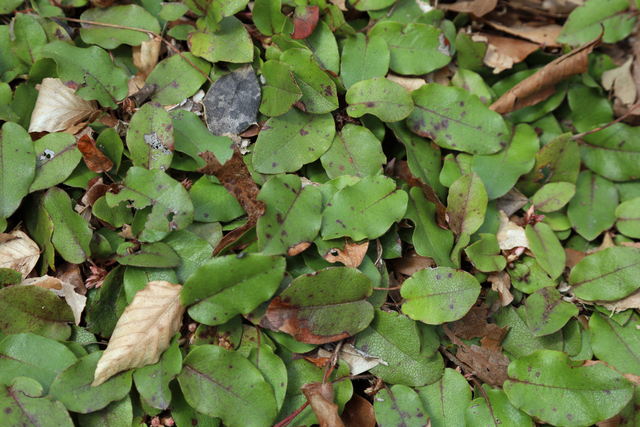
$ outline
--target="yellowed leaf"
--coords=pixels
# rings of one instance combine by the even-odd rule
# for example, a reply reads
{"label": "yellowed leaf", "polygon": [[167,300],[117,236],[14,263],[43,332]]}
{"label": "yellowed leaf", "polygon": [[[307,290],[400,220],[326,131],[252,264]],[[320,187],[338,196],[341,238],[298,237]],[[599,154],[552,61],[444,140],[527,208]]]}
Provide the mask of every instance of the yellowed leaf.
{"label": "yellowed leaf", "polygon": [[524,228],[510,221],[504,211],[500,211],[501,219],[500,225],[496,236],[501,250],[507,250],[519,247],[524,247],[529,248],[529,244]]}
{"label": "yellowed leaf", "polygon": [[119,372],[133,368],[137,368],[151,364],[157,363],[162,353],[169,347],[171,338],[179,331],[185,309],[180,300],[180,292],[183,286],[165,281],[152,281],[142,290],[137,293],[118,321],[110,341],[97,366],[92,386],[98,386]]}
{"label": "yellowed leaf", "polygon": [[602,77],[602,84],[605,89],[609,90],[613,89],[615,96],[621,100],[624,105],[629,106],[635,102],[636,96],[636,89],[631,70],[631,66],[634,58],[630,57],[624,64],[617,68],[610,70],[604,71]]}
{"label": "yellowed leaf", "polygon": [[347,11],[348,10],[346,7],[346,0],[329,0],[330,3],[339,7],[339,9],[343,11]]}
{"label": "yellowed leaf", "polygon": [[76,286],[57,278],[46,275],[45,276],[23,280],[20,285],[26,286],[29,285],[42,287],[50,290],[60,297],[64,297],[65,301],[70,307],[74,315],[75,324],[79,326],[81,319],[82,313],[86,305],[87,297],[76,292]]}
{"label": "yellowed leaf", "polygon": [[53,132],[62,131],[90,117],[94,112],[98,111],[95,101],[87,101],[75,94],[75,90],[69,88],[63,85],[60,79],[55,78],[44,78],[41,84],[35,107],[32,114],[28,132],[42,132],[40,131]]}
{"label": "yellowed leaf", "polygon": [[8,268],[13,269],[21,273],[23,279],[27,277],[29,273],[33,270],[40,256],[40,247],[26,234],[19,230],[15,230],[9,233],[17,238],[0,243],[0,268]]}

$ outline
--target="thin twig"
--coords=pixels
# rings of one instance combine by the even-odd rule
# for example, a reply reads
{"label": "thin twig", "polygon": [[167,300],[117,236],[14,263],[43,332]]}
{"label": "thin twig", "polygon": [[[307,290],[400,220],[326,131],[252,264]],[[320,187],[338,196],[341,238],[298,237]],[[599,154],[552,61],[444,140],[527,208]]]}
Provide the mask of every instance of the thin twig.
{"label": "thin twig", "polygon": [[613,121],[607,124],[591,130],[577,134],[571,137],[571,140],[579,139],[587,135],[600,131],[609,127],[623,120],[631,114],[634,110],[640,106],[640,101],[637,102],[628,109],[627,112]]}
{"label": "thin twig", "polygon": [[275,427],[285,427],[289,424],[290,424],[292,420],[304,410],[309,404],[308,400],[298,409],[295,412],[288,416],[279,423],[274,426]]}

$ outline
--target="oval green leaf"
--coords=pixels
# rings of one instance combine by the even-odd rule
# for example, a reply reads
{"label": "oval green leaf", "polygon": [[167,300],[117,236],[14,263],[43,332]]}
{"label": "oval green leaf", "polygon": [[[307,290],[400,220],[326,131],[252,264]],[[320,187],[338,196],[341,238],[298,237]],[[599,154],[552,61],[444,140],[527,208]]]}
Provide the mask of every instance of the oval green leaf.
{"label": "oval green leaf", "polygon": [[65,133],[50,133],[39,139],[34,144],[36,155],[36,159],[35,177],[29,189],[29,192],[46,189],[59,184],[68,178],[82,158],[82,153],[78,150],[76,140],[71,134]]}
{"label": "oval green leaf", "polygon": [[79,264],[85,261],[90,255],[90,245],[92,234],[93,234],[88,222],[81,216],[73,210],[70,198],[66,192],[56,187],[52,187],[45,195],[43,201],[44,208],[49,215],[54,227],[52,238],[52,242],[56,249],[65,260],[72,263]]}
{"label": "oval green leaf", "polygon": [[346,42],[342,50],[340,75],[342,78],[345,88],[349,89],[350,87],[358,82],[375,77],[383,77],[388,73],[390,58],[390,53],[386,41],[380,36],[367,37],[359,32],[356,36],[347,38]]}
{"label": "oval green leaf", "polygon": [[468,383],[462,374],[450,368],[446,368],[441,378],[432,384],[423,387],[415,388],[423,404],[425,409],[430,415],[432,425],[449,426],[465,426],[464,413],[465,409],[471,401],[471,391]]}
{"label": "oval green leaf", "polygon": [[260,108],[260,112],[268,116],[275,117],[285,113],[302,97],[302,93],[291,72],[289,65],[275,60],[269,60],[264,63],[261,70],[265,80],[264,86],[262,86],[262,98]]}
{"label": "oval green leaf", "polygon": [[[115,6],[105,8],[91,8],[82,13],[80,18],[88,22],[83,22],[80,32],[82,39],[86,44],[93,44],[98,45],[106,49],[113,49],[117,47],[121,44],[125,44],[133,46],[138,46],[145,41],[149,41],[149,35],[143,31],[137,31],[118,28],[118,26],[152,31],[158,34],[161,30],[158,20],[142,7],[135,4]],[[88,21],[106,24],[111,24],[111,26],[90,25]]]}
{"label": "oval green leaf", "polygon": [[165,243],[159,242],[143,245],[142,245],[138,251],[115,258],[122,265],[126,265],[142,267],[161,268],[169,268],[178,266],[180,263],[180,258],[172,248]]}
{"label": "oval green leaf", "polygon": [[384,122],[395,122],[406,118],[414,110],[413,101],[409,93],[406,89],[397,83],[382,77],[374,77],[374,78],[355,83],[347,92],[345,100],[349,105],[346,111],[352,117],[360,117],[366,114],[371,114],[377,117]]}
{"label": "oval green leaf", "polygon": [[536,336],[542,336],[551,334],[563,328],[570,318],[578,315],[578,307],[572,303],[564,301],[562,295],[553,287],[545,287],[535,292],[528,297],[526,301],[526,313],[528,325],[532,333]]}
{"label": "oval green leaf", "polygon": [[598,313],[593,313],[589,321],[589,326],[591,333],[591,347],[596,357],[610,365],[620,372],[629,374],[640,375],[640,340],[638,340],[638,335],[640,327],[640,318],[637,313],[632,313],[631,318],[624,325],[620,325],[609,317],[605,317]]}
{"label": "oval green leaf", "polygon": [[171,118],[164,108],[159,103],[147,103],[134,114],[131,120],[127,134],[127,146],[131,153],[131,159],[134,165],[148,169],[159,169],[163,171],[167,169],[171,163],[173,157],[174,143],[173,130]]}
{"label": "oval green leaf", "polygon": [[566,182],[547,183],[532,196],[532,202],[534,205],[536,210],[543,212],[554,212],[565,206],[574,196],[576,192],[576,187],[573,183]]}
{"label": "oval green leaf", "polygon": [[337,132],[330,148],[324,153],[320,159],[328,177],[332,179],[342,175],[348,175],[360,177],[371,175],[378,175],[382,173],[382,166],[386,161],[386,157],[383,152],[380,141],[376,138],[370,130],[362,126],[358,126],[348,123],[341,130]]}
{"label": "oval green leaf", "polygon": [[447,267],[438,267],[418,271],[411,277],[404,282],[401,288],[401,295],[406,300],[402,306],[403,312],[412,319],[435,325],[460,319],[466,314],[476,301],[480,293],[481,287],[476,279],[467,272]]}
{"label": "oval green leaf", "polygon": [[[205,75],[208,75],[211,68],[211,64],[187,52],[180,55],[173,55],[159,62],[153,69],[146,79],[145,84],[151,86],[153,90],[152,100],[163,105],[179,104],[184,98],[192,96],[207,80]],[[188,64],[190,60],[194,65]]]}
{"label": "oval green leaf", "polygon": [[568,205],[567,214],[573,228],[583,237],[588,240],[593,240],[597,237],[604,231],[612,227],[616,220],[615,211],[619,201],[618,191],[612,182],[590,171],[582,171],[578,177],[576,185],[576,194],[571,200]]}
{"label": "oval green leaf", "polygon": [[447,212],[449,225],[452,232],[457,235],[465,233],[470,235],[477,231],[484,222],[488,201],[488,197],[482,181],[478,175],[474,172],[463,175],[451,185],[447,202]]}
{"label": "oval green leaf", "polygon": [[533,226],[528,224],[525,229],[525,233],[530,245],[530,248],[541,267],[554,279],[558,278],[562,273],[565,266],[566,256],[563,248],[556,235],[546,223],[538,223]]}
{"label": "oval green leaf", "polygon": [[381,427],[409,425],[428,425],[429,421],[429,415],[425,410],[419,397],[413,389],[403,385],[397,384],[387,389],[386,388],[377,393],[373,405],[377,424]]}
{"label": "oval green leaf", "polygon": [[640,237],[640,197],[623,202],[615,209],[616,225],[618,231],[628,237],[639,239]]}
{"label": "oval green leaf", "polygon": [[13,214],[20,204],[22,198],[29,193],[29,188],[34,180],[36,169],[36,158],[34,145],[29,135],[24,128],[15,123],[7,122],[1,127],[0,136],[0,217],[7,218]]}

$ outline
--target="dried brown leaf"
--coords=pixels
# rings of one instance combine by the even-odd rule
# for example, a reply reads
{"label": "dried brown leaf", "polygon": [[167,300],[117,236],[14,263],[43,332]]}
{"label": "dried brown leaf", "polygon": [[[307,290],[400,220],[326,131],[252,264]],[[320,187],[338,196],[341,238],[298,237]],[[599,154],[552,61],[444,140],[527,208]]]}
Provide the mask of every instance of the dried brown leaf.
{"label": "dried brown leaf", "polygon": [[313,382],[302,385],[301,390],[307,399],[318,420],[320,427],[345,427],[338,414],[338,406],[333,401],[333,386],[331,382],[323,384],[317,382]]}
{"label": "dried brown leaf", "polygon": [[98,362],[92,386],[100,385],[118,372],[151,364],[157,363],[162,353],[169,347],[171,338],[179,331],[185,309],[180,300],[180,292],[183,286],[165,281],[152,281],[142,290],[137,292],[131,304],[127,307],[118,321],[107,348]]}
{"label": "dried brown leaf", "polygon": [[582,260],[585,256],[584,252],[569,248],[564,248],[566,262],[565,260],[565,266],[571,269]]}
{"label": "dried brown leaf", "polygon": [[491,26],[506,33],[517,36],[535,43],[548,47],[559,47],[560,45],[556,40],[562,29],[562,26],[556,24],[542,25],[537,25],[530,23],[507,26],[494,21],[485,21]]}
{"label": "dried brown leaf", "polygon": [[266,206],[262,201],[257,200],[259,189],[256,184],[246,166],[239,148],[235,145],[233,156],[223,166],[218,160],[213,153],[208,151],[200,153],[200,157],[207,162],[207,165],[196,171],[204,174],[216,176],[227,191],[235,197],[248,215],[248,221],[242,226],[232,231],[223,237],[214,249],[213,254],[215,256],[223,249],[238,239],[247,231],[256,225],[259,218],[264,214]]}
{"label": "dried brown leaf", "polygon": [[294,31],[291,35],[291,38],[296,40],[308,38],[313,32],[319,19],[319,7],[316,5],[312,6],[297,6],[295,11],[294,20]]}
{"label": "dried brown leaf", "polygon": [[605,89],[614,91],[615,96],[620,99],[625,106],[630,106],[636,101],[636,88],[631,71],[631,66],[634,58],[630,57],[624,64],[617,68],[610,70],[604,71],[602,77],[602,84]]}
{"label": "dried brown leaf", "polygon": [[95,173],[102,173],[110,171],[114,166],[112,161],[107,157],[97,148],[95,140],[89,134],[85,134],[78,140],[77,145],[88,168]]}
{"label": "dried brown leaf", "polygon": [[342,414],[341,415],[341,419],[345,427],[376,427],[376,420],[373,405],[366,399],[355,393],[354,393],[351,398],[346,404]]}
{"label": "dried brown leaf", "polygon": [[48,78],[44,78],[40,87],[39,93],[32,114],[28,132],[52,132],[63,131],[76,124],[88,118],[98,110],[95,101],[87,101],[75,94],[75,90],[69,88],[63,85],[60,79]]}
{"label": "dried brown leaf", "polygon": [[483,339],[483,348],[492,343],[499,344],[502,340],[508,331],[507,327],[501,328],[496,324],[492,323],[487,323],[487,317],[489,309],[484,302],[481,305],[472,307],[468,313],[461,319],[451,324],[451,331],[457,336],[469,340],[477,337],[487,339],[486,344]]}
{"label": "dried brown leaf", "polygon": [[520,63],[530,54],[539,48],[538,44],[512,38],[488,35],[489,34],[474,34],[471,39],[474,41],[487,43],[487,49],[483,61],[485,65],[494,69],[492,73],[497,74],[504,70],[512,68],[514,64]]}
{"label": "dried brown leaf", "polygon": [[581,74],[587,71],[588,65],[588,56],[594,48],[601,44],[601,36],[566,54],[543,67],[534,74],[516,85],[502,96],[489,107],[500,114],[505,114],[524,107],[532,105],[541,100],[538,97],[532,102],[530,97],[535,96],[536,93],[546,89],[577,74]]}
{"label": "dried brown leaf", "polygon": [[343,11],[347,11],[348,10],[346,7],[346,0],[329,0],[329,4],[330,3],[339,7],[339,9]]}
{"label": "dried brown leaf", "polygon": [[427,83],[425,79],[410,77],[400,76],[390,73],[386,77],[387,79],[399,84],[405,88],[409,93],[421,87]]}
{"label": "dried brown leaf", "polygon": [[524,228],[511,221],[503,211],[500,211],[501,219],[500,225],[496,236],[501,250],[507,250],[519,247],[524,247],[529,248],[529,242],[526,236]]}
{"label": "dried brown leaf", "polygon": [[498,1],[496,0],[474,0],[470,1],[459,1],[455,3],[451,4],[442,4],[440,5],[443,9],[460,13],[471,13],[477,17],[481,17],[485,15],[494,10],[497,5]]}
{"label": "dried brown leaf", "polygon": [[357,268],[362,262],[366,254],[369,244],[369,240],[361,244],[350,243],[345,244],[344,251],[339,248],[334,248],[325,254],[324,259],[330,263],[341,262],[347,267],[352,267]]}
{"label": "dried brown leaf", "polygon": [[507,306],[513,301],[514,297],[509,290],[511,285],[510,280],[509,274],[505,271],[491,273],[487,279],[492,285],[492,290],[496,291],[500,294],[501,303],[503,307]]}
{"label": "dried brown leaf", "polygon": [[40,256],[40,247],[26,234],[19,230],[15,230],[8,234],[17,237],[0,243],[0,268],[8,268],[16,270],[22,274],[24,280],[34,268]]}
{"label": "dried brown leaf", "polygon": [[406,276],[411,276],[416,272],[424,269],[436,267],[436,262],[431,258],[418,255],[413,249],[408,251],[399,259],[392,260],[394,270]]}
{"label": "dried brown leaf", "polygon": [[624,298],[618,300],[612,301],[595,301],[592,303],[604,307],[609,310],[615,312],[620,312],[629,309],[640,309],[640,290],[638,290]]}

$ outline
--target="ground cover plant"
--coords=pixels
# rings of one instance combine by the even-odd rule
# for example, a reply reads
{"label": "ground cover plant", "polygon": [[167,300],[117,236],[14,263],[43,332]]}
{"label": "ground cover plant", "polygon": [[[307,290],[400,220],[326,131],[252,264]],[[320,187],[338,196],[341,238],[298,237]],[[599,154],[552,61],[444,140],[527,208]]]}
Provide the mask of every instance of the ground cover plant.
{"label": "ground cover plant", "polygon": [[71,426],[115,425],[240,426],[302,425],[341,426],[632,426],[640,424],[640,139],[635,107],[638,83],[637,3],[627,0],[559,2],[476,0],[431,5],[417,0],[296,0],[188,0],[184,2],[87,0],[4,0],[0,1],[0,398],[4,425]]}

